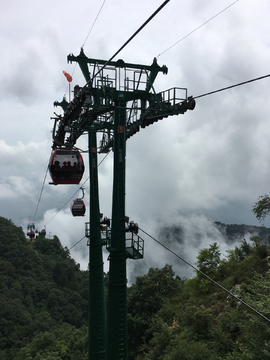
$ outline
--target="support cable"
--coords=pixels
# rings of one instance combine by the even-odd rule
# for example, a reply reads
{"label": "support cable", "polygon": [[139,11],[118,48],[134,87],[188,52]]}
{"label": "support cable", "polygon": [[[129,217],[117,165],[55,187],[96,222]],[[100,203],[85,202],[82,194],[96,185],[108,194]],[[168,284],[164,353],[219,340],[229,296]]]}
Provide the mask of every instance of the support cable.
{"label": "support cable", "polygon": [[[48,221],[47,222],[44,226],[45,226],[55,218],[60,212],[73,198],[80,189],[78,189],[67,201],[58,211],[59,212],[56,212],[52,218]],[[87,178],[86,182],[88,180]]]}
{"label": "support cable", "polygon": [[[106,0],[104,0],[102,4],[94,21],[86,37],[82,46],[82,48],[83,48],[89,37],[91,32],[92,32],[93,28],[96,23],[99,16],[102,10],[104,5],[105,5]],[[73,77],[77,64],[76,62],[75,65],[71,75],[73,76],[71,77]],[[70,86],[67,86],[66,94],[68,91],[68,87]]]}
{"label": "support cable", "polygon": [[165,0],[158,9],[145,21],[139,28],[119,49],[101,68],[85,85],[84,88],[104,69],[108,64],[111,61],[121,52],[136,35],[153,19],[163,8],[170,0]]}
{"label": "support cable", "polygon": [[213,91],[197,96],[196,96],[192,98],[197,99],[206,96],[211,95],[215,93],[230,89],[235,87],[243,85],[260,80],[265,78],[270,77],[270,74],[268,74],[266,75],[243,82],[237,84],[222,88],[218,90]]}
{"label": "support cable", "polygon": [[184,262],[189,266],[193,268],[194,270],[202,275],[217,286],[219,287],[226,292],[231,296],[254,312],[265,320],[269,322],[270,322],[270,319],[269,319],[265,316],[253,308],[244,301],[235,295],[218,283],[211,278],[207,275],[191,264],[183,258],[170,249],[165,245],[163,244],[141,228],[138,229],[142,231],[142,232],[152,239],[168,251]]}
{"label": "support cable", "polygon": [[[41,199],[41,198],[43,191],[47,175],[49,168],[48,164],[47,166],[43,182],[40,193],[36,208],[33,219],[33,224],[35,221],[36,215],[38,210]],[[50,153],[49,160],[51,155]],[[47,165],[49,162],[48,160]]]}
{"label": "support cable", "polygon": [[67,250],[69,251],[82,241],[86,236],[85,236],[82,238],[72,246]]}
{"label": "support cable", "polygon": [[232,6],[237,2],[240,0],[236,0],[236,1],[225,8],[215,15],[205,22],[195,29],[189,33],[172,45],[158,55],[157,57],[159,57],[176,45],[183,40],[205,25],[222,13]]}
{"label": "support cable", "polygon": [[101,12],[103,7],[105,4],[106,0],[104,0],[96,17],[91,27],[85,40],[82,46],[83,48],[85,44],[88,39],[89,36],[92,31],[93,28]]}

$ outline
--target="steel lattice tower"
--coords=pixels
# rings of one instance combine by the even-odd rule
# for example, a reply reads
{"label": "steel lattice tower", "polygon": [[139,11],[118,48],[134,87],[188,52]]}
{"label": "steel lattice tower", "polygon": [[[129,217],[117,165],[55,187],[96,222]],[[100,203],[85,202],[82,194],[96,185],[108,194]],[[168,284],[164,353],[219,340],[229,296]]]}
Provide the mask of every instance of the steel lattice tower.
{"label": "steel lattice tower", "polygon": [[[184,113],[195,108],[195,99],[188,97],[186,88],[173,88],[159,93],[155,92],[153,85],[159,71],[166,75],[168,70],[166,66],[159,67],[155,58],[151,66],[126,63],[122,60],[114,61],[107,61],[87,58],[82,49],[78,56],[68,55],[68,62],[77,62],[87,83],[84,87],[74,86],[74,98],[69,104],[64,98],[61,103],[55,102],[55,106],[62,106],[65,115],[56,117],[53,132],[53,149],[60,147],[73,148],[77,140],[83,133],[87,132],[89,141],[90,189],[90,223],[86,223],[86,235],[89,240],[89,360],[126,360],[128,355],[127,342],[127,289],[126,262],[127,258],[138,259],[143,258],[143,240],[137,235],[138,227],[127,220],[125,210],[126,140],[140,130],[165,117]],[[108,153],[111,149],[114,153],[112,209],[111,228],[105,229],[103,224],[109,224],[101,216],[99,206],[98,171],[97,166],[97,153]],[[104,243],[109,253],[110,266],[109,271],[107,316],[106,316],[102,249]],[[101,133],[101,141],[97,147],[97,133]]]}

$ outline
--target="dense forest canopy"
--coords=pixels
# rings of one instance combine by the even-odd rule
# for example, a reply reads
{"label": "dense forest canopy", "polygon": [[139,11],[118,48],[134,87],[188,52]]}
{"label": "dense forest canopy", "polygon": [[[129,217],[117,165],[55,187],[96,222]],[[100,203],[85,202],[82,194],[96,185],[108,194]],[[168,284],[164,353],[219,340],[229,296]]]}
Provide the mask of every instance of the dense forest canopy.
{"label": "dense forest canopy", "polygon": [[[63,247],[56,236],[51,240],[39,235],[32,241],[27,240],[21,228],[16,227],[10,220],[0,217],[0,360],[52,360],[60,359],[81,360],[88,359],[88,271],[81,271],[79,265],[70,256],[68,249]],[[129,360],[219,359],[223,360],[270,359],[270,323],[230,296],[207,279],[200,273],[195,273],[192,279],[182,279],[174,273],[172,266],[168,264],[162,268],[150,268],[147,274],[137,277],[133,285],[128,288],[128,308]],[[243,238],[233,250],[228,250],[226,258],[221,258],[218,243],[213,243],[209,247],[199,251],[196,265],[198,269],[240,298],[266,317],[270,319],[270,252],[268,240],[269,229],[265,228],[261,237],[255,235],[249,243]],[[217,223],[231,238],[233,234],[225,224]],[[172,229],[172,233],[179,233],[179,229]],[[105,287],[108,274],[104,274],[105,278]],[[254,233],[259,234],[258,229]]]}
{"label": "dense forest canopy", "polygon": [[41,236],[32,241],[27,240],[21,228],[16,227],[11,221],[0,217],[0,342],[0,359],[14,359],[16,353],[16,359],[40,358],[46,359],[45,355],[42,355],[45,350],[49,353],[66,348],[65,352],[79,353],[78,359],[86,358],[87,348],[86,339],[82,347],[81,340],[74,342],[73,334],[80,334],[80,338],[86,338],[88,321],[88,271],[80,271],[79,265],[71,258],[68,250],[62,246],[59,240],[55,235],[53,239],[47,239]]}

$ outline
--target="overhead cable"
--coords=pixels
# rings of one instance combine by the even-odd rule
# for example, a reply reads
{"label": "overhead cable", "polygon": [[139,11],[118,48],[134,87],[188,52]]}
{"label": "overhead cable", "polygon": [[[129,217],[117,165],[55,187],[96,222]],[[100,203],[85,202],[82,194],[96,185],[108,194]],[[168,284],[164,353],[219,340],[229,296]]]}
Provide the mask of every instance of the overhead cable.
{"label": "overhead cable", "polygon": [[196,99],[210,95],[214,94],[215,93],[230,89],[236,87],[243,85],[260,80],[265,78],[270,77],[270,74],[269,74],[267,75],[266,75],[243,82],[237,84],[222,88],[218,90],[213,91],[200,95],[194,97],[192,98]]}
{"label": "overhead cable", "polygon": [[[94,26],[99,16],[106,1],[107,0],[104,0],[102,5],[101,6],[97,15],[88,33],[82,46],[82,48],[83,48],[90,35],[90,33],[91,33]],[[77,64],[76,62],[74,68],[72,72],[72,77],[73,77]],[[69,85],[68,85],[66,91],[67,94],[68,90]]]}
{"label": "overhead cable", "polygon": [[85,44],[88,39],[89,36],[99,16],[104,5],[106,1],[107,0],[104,0],[96,17],[91,27],[85,40],[82,46],[83,48]]}
{"label": "overhead cable", "polygon": [[158,55],[157,57],[159,57],[166,52],[183,40],[202,27],[208,23],[222,13],[232,6],[237,2],[240,0],[236,0],[235,2],[231,4],[215,15],[208,20],[192,31],[185,36],[169,47]]}
{"label": "overhead cable", "polygon": [[67,201],[58,211],[58,212],[55,213],[50,220],[48,220],[46,224],[45,225],[45,226],[54,219],[67,204],[72,200],[74,196],[80,189],[78,189]]}
{"label": "overhead cable", "polygon": [[[33,219],[33,224],[35,221],[36,215],[38,210],[41,199],[41,198],[43,191],[47,175],[49,167],[48,168],[48,164],[47,166],[43,182],[40,193],[36,208]],[[48,160],[47,164],[49,162]],[[50,157],[49,158],[50,160]]]}
{"label": "overhead cable", "polygon": [[257,314],[267,321],[270,322],[270,319],[269,319],[265,316],[253,308],[244,301],[235,295],[218,283],[211,278],[207,275],[191,264],[183,258],[170,249],[165,245],[163,244],[141,228],[138,229],[142,231],[142,232],[152,239],[168,251],[170,252],[184,262],[189,266],[193,268],[194,270],[202,275],[217,286],[219,287],[226,292],[231,296]]}
{"label": "overhead cable", "polygon": [[82,241],[86,236],[85,236],[82,238],[72,246],[68,249],[69,251]]}
{"label": "overhead cable", "polygon": [[86,87],[91,81],[92,83],[93,78],[97,76],[108,64],[111,61],[122,51],[135,36],[150,22],[163,8],[170,0],[165,0],[158,9],[146,20],[132,36],[122,45],[119,49],[99,70],[86,84],[84,87]]}

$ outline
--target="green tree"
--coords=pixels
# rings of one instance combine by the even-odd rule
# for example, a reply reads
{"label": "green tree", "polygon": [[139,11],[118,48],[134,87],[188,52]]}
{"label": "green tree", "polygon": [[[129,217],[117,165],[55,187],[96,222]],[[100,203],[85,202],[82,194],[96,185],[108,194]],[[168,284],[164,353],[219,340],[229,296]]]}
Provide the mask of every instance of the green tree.
{"label": "green tree", "polygon": [[209,249],[205,248],[200,250],[197,259],[196,265],[197,265],[199,270],[205,274],[210,274],[215,270],[217,269],[220,263],[220,250],[219,245],[215,242],[214,244],[210,245]]}
{"label": "green tree", "polygon": [[[32,343],[34,337],[44,333],[49,333],[58,326],[68,324],[80,329],[88,323],[88,288],[89,280],[88,271],[81,271],[77,263],[71,258],[67,249],[62,247],[60,240],[56,237],[49,239],[38,237],[31,242],[27,240],[21,228],[16,227],[11,221],[0,217],[0,360],[15,360],[17,353],[23,348]],[[36,354],[36,359],[45,359],[45,355]],[[55,348],[50,356],[54,356]],[[74,354],[69,359],[75,359]],[[82,359],[79,355],[76,359]]]}
{"label": "green tree", "polygon": [[265,194],[265,195],[260,196],[253,207],[252,211],[256,216],[259,221],[263,221],[270,211],[270,199],[269,195]]}
{"label": "green tree", "polygon": [[148,344],[152,336],[147,330],[148,330],[155,315],[180,286],[180,279],[176,278],[171,265],[166,264],[163,269],[154,268],[150,268],[146,275],[137,277],[135,282],[128,290],[128,320],[129,342],[130,359],[134,359],[136,355],[142,351],[144,346]]}
{"label": "green tree", "polygon": [[16,358],[16,360],[56,360],[62,359],[65,360],[69,359],[72,360],[87,360],[88,339],[88,332],[85,326],[79,329],[77,329],[68,324],[60,324],[52,329],[36,335],[30,343],[25,347],[21,349]]}

